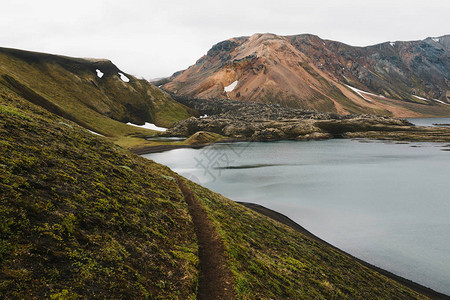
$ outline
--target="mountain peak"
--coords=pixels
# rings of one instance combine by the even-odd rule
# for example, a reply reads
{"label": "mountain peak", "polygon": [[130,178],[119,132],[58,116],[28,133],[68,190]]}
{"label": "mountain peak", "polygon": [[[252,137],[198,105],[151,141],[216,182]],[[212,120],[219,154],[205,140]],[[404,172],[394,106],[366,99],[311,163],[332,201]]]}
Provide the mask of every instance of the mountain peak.
{"label": "mountain peak", "polygon": [[[450,113],[449,92],[450,64],[448,60],[450,53],[448,36],[408,42],[387,42],[372,46],[362,47],[355,47],[334,41],[324,40],[315,35],[309,34],[282,36],[270,33],[257,33],[250,36],[232,38],[216,44],[194,65],[188,69],[173,76],[164,88],[178,94],[201,98],[229,98],[239,100],[281,104],[292,107],[318,110],[343,114],[352,113],[373,113],[404,117],[409,116],[440,115]],[[225,89],[231,84],[238,81],[233,90]]]}

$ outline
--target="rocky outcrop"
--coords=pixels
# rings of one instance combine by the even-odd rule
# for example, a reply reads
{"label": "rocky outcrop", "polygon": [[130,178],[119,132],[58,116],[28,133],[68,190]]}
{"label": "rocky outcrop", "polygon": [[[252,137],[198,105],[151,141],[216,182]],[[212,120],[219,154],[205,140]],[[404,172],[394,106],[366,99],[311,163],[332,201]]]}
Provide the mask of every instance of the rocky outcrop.
{"label": "rocky outcrop", "polygon": [[165,133],[165,135],[182,136],[190,136],[200,131],[206,131],[237,139],[242,139],[256,141],[267,141],[291,139],[295,139],[302,140],[309,139],[342,138],[346,133],[373,131],[384,131],[389,132],[406,130],[411,127],[407,121],[394,120],[389,118],[369,116],[354,116],[348,119],[331,119],[327,120],[307,119],[299,118],[295,119],[267,120],[250,120],[223,118],[219,115],[200,119],[193,117],[177,123]]}
{"label": "rocky outcrop", "polygon": [[223,138],[221,135],[209,132],[202,131],[198,131],[192,135],[187,139],[184,142],[185,145],[193,145],[191,146],[199,145],[203,145],[212,143]]}
{"label": "rocky outcrop", "polygon": [[214,114],[198,118],[194,117],[178,122],[163,135],[172,136],[194,136],[201,132],[210,132],[234,139],[241,139],[255,141],[267,141],[293,139],[298,140],[337,138],[349,137],[352,133],[377,132],[408,132],[413,133],[416,127],[408,121],[381,116],[371,115],[350,115],[344,116],[328,113],[322,113],[297,109],[291,109],[277,105],[250,103],[228,100],[208,100],[181,98],[175,98],[184,104],[193,108],[204,114],[208,112]]}

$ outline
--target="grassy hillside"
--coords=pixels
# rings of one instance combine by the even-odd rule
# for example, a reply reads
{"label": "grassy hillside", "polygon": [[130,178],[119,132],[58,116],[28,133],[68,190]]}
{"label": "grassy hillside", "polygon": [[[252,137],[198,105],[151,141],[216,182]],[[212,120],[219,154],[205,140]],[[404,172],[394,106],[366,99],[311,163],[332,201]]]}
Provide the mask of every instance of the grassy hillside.
{"label": "grassy hillside", "polygon": [[[120,145],[131,146],[139,142],[131,136],[153,135],[153,131],[134,127],[124,124],[128,122],[139,124],[146,122],[154,123],[159,126],[168,127],[177,121],[185,119],[196,112],[176,102],[168,95],[145,80],[138,79],[121,71],[111,62],[107,60],[82,59],[10,49],[0,48],[0,85],[5,87],[26,99],[82,126],[106,136],[110,137]],[[130,82],[122,80],[119,73],[123,73]],[[97,73],[98,69],[101,73],[101,79]]]}
{"label": "grassy hillside", "polygon": [[104,138],[93,135],[73,122],[49,113],[9,91],[0,89],[0,296],[7,299],[37,298],[176,299],[195,299],[204,270],[198,268],[202,250],[197,239],[205,243],[204,237],[196,237],[194,223],[199,224],[186,199],[188,193],[205,210],[216,236],[224,246],[221,255],[234,279],[229,282],[237,299],[303,299],[307,298],[390,299],[425,298],[391,280],[370,270],[348,257],[285,226],[186,180],[180,185],[178,175],[165,167],[132,154],[113,144]]}
{"label": "grassy hillside", "polygon": [[93,135],[72,122],[52,115],[9,94],[1,91],[0,102],[0,293],[3,299],[46,298],[61,296],[92,298],[143,298],[151,295],[166,299],[174,297],[185,299],[194,297],[197,278],[197,244],[187,206],[172,177],[173,173],[168,168],[145,160],[113,145],[104,138]]}

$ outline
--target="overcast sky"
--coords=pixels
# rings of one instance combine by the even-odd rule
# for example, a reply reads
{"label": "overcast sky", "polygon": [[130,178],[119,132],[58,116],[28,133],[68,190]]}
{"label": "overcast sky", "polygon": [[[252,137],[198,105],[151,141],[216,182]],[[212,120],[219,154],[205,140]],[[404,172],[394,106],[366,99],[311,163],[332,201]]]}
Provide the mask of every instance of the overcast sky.
{"label": "overcast sky", "polygon": [[110,58],[124,72],[148,79],[170,75],[195,63],[213,44],[229,38],[268,32],[283,35],[311,33],[326,39],[338,40],[351,45],[364,46],[387,41],[424,39],[429,36],[439,36],[450,33],[450,0],[270,0],[230,0],[226,1],[196,0],[125,0],[121,1],[111,0],[65,0],[4,0],[0,12],[0,47],[17,48],[80,57]]}

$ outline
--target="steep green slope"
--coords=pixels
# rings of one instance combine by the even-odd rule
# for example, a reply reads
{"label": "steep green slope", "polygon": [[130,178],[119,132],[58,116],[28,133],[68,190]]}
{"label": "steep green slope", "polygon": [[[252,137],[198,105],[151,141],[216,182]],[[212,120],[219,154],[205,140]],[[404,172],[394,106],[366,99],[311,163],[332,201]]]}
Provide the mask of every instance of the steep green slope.
{"label": "steep green slope", "polygon": [[[127,141],[122,141],[123,137],[138,135],[151,135],[152,131],[123,124],[129,122],[140,124],[147,122],[154,123],[159,126],[168,127],[175,122],[191,116],[194,112],[190,109],[176,102],[168,95],[145,80],[138,79],[121,71],[111,62],[107,60],[82,59],[3,48],[0,48],[0,84],[15,92],[22,97],[52,112],[71,120],[84,127],[109,137],[113,137],[119,144],[126,145]],[[125,80],[121,79],[120,73],[125,76]]]}
{"label": "steep green slope", "polygon": [[150,295],[165,299],[176,297],[183,299],[194,297],[197,278],[197,244],[187,206],[172,177],[173,173],[168,168],[148,161],[113,145],[104,138],[95,136],[71,122],[55,116],[4,91],[0,91],[0,294],[2,299],[45,298],[56,296],[81,296],[85,298],[143,298]]}
{"label": "steep green slope", "polygon": [[[165,167],[132,154],[112,144],[105,138],[94,136],[74,123],[49,113],[0,87],[0,295],[4,298],[82,298],[133,299],[138,298],[187,299],[195,297],[202,270],[198,271],[199,249],[194,230],[192,208],[188,206],[177,182],[178,175]],[[361,265],[352,259],[289,228],[186,180],[185,185],[205,209],[225,248],[224,257],[234,277],[236,296],[241,299],[361,298],[400,299],[423,298],[411,290]]]}

